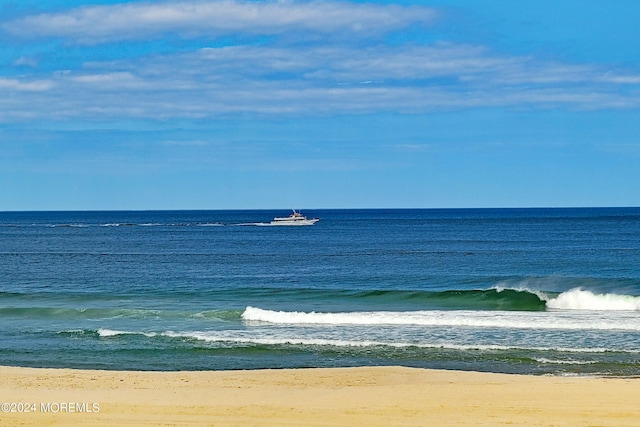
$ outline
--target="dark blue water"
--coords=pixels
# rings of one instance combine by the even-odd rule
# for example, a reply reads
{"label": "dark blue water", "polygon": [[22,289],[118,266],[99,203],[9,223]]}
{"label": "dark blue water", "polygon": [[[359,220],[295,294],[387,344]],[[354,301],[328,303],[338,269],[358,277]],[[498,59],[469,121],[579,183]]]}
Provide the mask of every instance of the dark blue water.
{"label": "dark blue water", "polygon": [[640,375],[640,208],[596,209],[341,210],[322,210],[302,212],[322,220],[313,226],[291,227],[266,226],[283,211],[50,212],[0,212],[0,361],[1,365],[150,370],[217,369],[375,365],[398,365],[500,372],[578,375]]}

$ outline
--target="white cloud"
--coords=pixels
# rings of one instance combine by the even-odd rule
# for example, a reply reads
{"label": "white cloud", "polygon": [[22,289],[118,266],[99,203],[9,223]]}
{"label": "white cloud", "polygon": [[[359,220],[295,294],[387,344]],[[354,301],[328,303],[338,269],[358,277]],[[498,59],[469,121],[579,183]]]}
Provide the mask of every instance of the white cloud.
{"label": "white cloud", "polygon": [[631,78],[618,79],[611,77],[603,80],[601,70],[597,66],[578,64],[565,64],[540,61],[528,56],[499,56],[482,47],[441,43],[436,45],[418,46],[392,46],[378,45],[365,48],[338,45],[328,46],[310,46],[303,49],[269,47],[239,46],[219,48],[207,48],[180,57],[180,61],[187,64],[190,74],[200,70],[217,75],[230,73],[248,78],[270,77],[339,85],[359,85],[394,84],[419,86],[425,84],[457,86],[466,89],[471,86],[500,86],[531,85],[548,86],[568,84],[633,83]]}
{"label": "white cloud", "polygon": [[638,85],[640,84],[640,74],[626,74],[624,73],[618,74],[611,72],[609,72],[602,76],[601,80],[604,82],[619,84]]}
{"label": "white cloud", "polygon": [[[339,44],[315,44],[301,47],[278,44],[259,46],[235,46],[199,49],[191,52],[144,56],[131,59],[84,63],[81,68],[54,72],[0,79],[0,121],[29,117],[94,120],[205,118],[238,113],[267,114],[343,114],[387,111],[410,112],[490,107],[594,109],[640,107],[640,95],[636,89],[640,81],[632,70],[618,69],[614,72],[595,64],[566,64],[544,61],[528,56],[508,56],[498,55],[483,47],[445,43],[430,45],[387,46],[382,44],[365,48]],[[18,90],[21,96],[11,96]]]}
{"label": "white cloud", "polygon": [[27,92],[38,92],[45,91],[49,90],[52,86],[52,82],[48,80],[30,79],[0,78],[0,90],[16,91]]}
{"label": "white cloud", "polygon": [[128,70],[123,72],[112,72],[92,73],[72,74],[67,76],[70,83],[77,83],[93,90],[102,92],[106,91],[129,90],[158,89],[157,87],[144,79],[135,75]]}
{"label": "white cloud", "polygon": [[30,67],[34,68],[38,66],[38,62],[36,58],[27,56],[22,56],[13,61],[12,65],[15,66],[21,66]]}
{"label": "white cloud", "polygon": [[433,9],[425,7],[327,1],[250,1],[218,0],[205,1],[147,2],[81,7],[64,12],[33,15],[4,23],[2,27],[11,34],[26,38],[43,37],[57,37],[70,38],[80,43],[97,43],[118,40],[128,40],[152,38],[165,33],[177,33],[184,37],[216,36],[223,34],[277,34],[289,31],[310,31],[328,34],[336,32],[363,33],[379,33],[405,27],[411,24],[429,24],[438,16]]}

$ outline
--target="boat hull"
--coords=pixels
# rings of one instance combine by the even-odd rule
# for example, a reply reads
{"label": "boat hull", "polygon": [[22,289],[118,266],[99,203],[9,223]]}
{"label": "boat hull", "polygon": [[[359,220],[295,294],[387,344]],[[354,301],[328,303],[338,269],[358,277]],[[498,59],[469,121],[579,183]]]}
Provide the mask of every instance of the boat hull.
{"label": "boat hull", "polygon": [[305,226],[312,225],[319,221],[319,218],[307,219],[300,219],[280,218],[276,218],[270,222],[270,225],[285,226]]}

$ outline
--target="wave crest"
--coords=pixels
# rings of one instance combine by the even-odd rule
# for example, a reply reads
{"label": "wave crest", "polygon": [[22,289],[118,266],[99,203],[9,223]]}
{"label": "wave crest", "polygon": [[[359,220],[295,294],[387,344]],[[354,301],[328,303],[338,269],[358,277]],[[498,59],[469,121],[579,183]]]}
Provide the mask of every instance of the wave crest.
{"label": "wave crest", "polygon": [[447,310],[409,311],[398,312],[386,311],[352,312],[308,312],[267,310],[249,306],[242,315],[243,321],[286,325],[309,326],[366,326],[389,325],[434,327],[520,329],[557,330],[625,330],[640,331],[640,319],[633,313],[613,316],[607,315],[590,315],[586,316],[582,313],[560,312],[536,312]]}
{"label": "wave crest", "polygon": [[590,291],[577,288],[562,293],[555,297],[546,301],[546,306],[552,309],[575,310],[619,311],[636,311],[640,310],[640,297],[636,296],[613,294],[596,294]]}

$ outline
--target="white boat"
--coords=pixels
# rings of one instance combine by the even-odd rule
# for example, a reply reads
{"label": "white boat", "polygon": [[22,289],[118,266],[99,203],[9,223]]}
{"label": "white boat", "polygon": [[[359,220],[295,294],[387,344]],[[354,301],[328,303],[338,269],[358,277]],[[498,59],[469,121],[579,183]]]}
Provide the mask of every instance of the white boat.
{"label": "white boat", "polygon": [[293,210],[292,214],[287,217],[276,217],[269,223],[272,225],[295,226],[312,225],[319,221],[319,218],[312,218],[310,219],[295,210]]}

